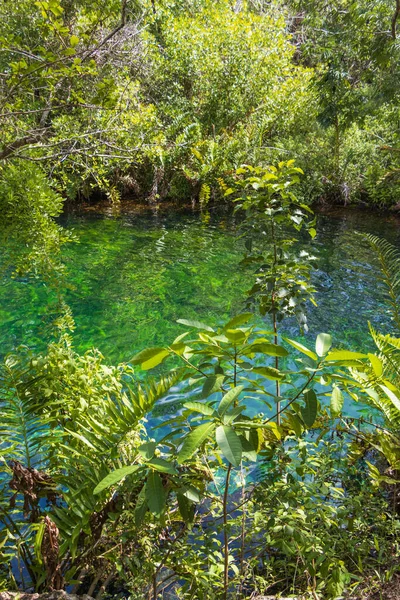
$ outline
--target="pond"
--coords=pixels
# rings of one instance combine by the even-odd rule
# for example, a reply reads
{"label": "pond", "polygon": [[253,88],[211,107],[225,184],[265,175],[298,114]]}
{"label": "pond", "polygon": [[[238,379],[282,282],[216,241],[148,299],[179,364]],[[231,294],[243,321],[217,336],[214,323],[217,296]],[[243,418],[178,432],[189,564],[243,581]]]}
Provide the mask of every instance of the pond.
{"label": "pond", "polygon": [[[252,280],[251,271],[238,266],[244,251],[244,240],[240,237],[234,220],[230,215],[212,214],[207,218],[191,211],[153,214],[149,212],[114,216],[94,214],[66,215],[61,221],[73,231],[77,240],[63,248],[63,259],[67,267],[70,288],[66,290],[66,299],[72,310],[76,323],[75,346],[80,352],[94,346],[99,348],[108,362],[127,361],[143,347],[168,343],[184,329],[175,322],[178,318],[195,319],[214,325],[222,322],[243,308],[245,293]],[[316,309],[310,306],[308,343],[312,344],[317,333],[323,331],[332,333],[335,346],[366,348],[370,345],[367,321],[386,329],[390,327],[390,319],[384,301],[384,290],[378,281],[379,270],[370,247],[357,232],[369,232],[386,238],[400,248],[400,221],[392,216],[384,217],[374,213],[343,209],[318,214],[318,237],[312,242],[306,242],[319,257],[315,281],[318,289]],[[0,347],[3,355],[22,343],[41,350],[48,339],[49,308],[54,299],[44,284],[4,278],[0,291]],[[295,323],[286,323],[287,332],[292,336],[299,335]]]}

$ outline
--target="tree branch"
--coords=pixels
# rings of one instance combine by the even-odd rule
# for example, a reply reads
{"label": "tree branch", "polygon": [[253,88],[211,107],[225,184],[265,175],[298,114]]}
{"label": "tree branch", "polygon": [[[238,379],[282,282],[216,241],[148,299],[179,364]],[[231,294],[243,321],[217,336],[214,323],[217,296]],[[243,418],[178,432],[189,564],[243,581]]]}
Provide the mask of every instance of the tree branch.
{"label": "tree branch", "polygon": [[19,148],[32,144],[39,142],[49,131],[45,129],[42,129],[33,134],[28,135],[15,141],[10,144],[5,146],[0,152],[0,161],[7,159],[11,155],[15,153]]}
{"label": "tree branch", "polygon": [[396,8],[392,18],[391,27],[391,34],[393,39],[395,40],[396,38],[396,27],[398,18],[400,14],[400,0],[396,0]]}

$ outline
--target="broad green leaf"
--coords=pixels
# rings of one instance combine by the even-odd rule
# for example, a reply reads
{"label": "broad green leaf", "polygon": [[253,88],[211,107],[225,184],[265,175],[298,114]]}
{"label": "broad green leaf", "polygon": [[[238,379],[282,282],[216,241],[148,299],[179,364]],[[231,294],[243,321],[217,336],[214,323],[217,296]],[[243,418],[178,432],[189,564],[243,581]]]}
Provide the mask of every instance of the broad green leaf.
{"label": "broad green leaf", "polygon": [[325,355],[329,350],[332,344],[332,338],[330,334],[323,333],[319,333],[316,339],[316,344],[315,346],[317,355],[321,357]]}
{"label": "broad green leaf", "polygon": [[144,459],[149,460],[154,456],[154,453],[157,446],[157,442],[147,442],[138,447],[138,451]]}
{"label": "broad green leaf", "polygon": [[188,485],[183,488],[181,488],[180,493],[190,500],[192,502],[196,503],[200,502],[201,496],[200,491],[196,488],[194,486]]}
{"label": "broad green leaf", "polygon": [[225,329],[225,335],[228,339],[230,341],[234,343],[235,344],[239,344],[245,341],[246,337],[245,333],[242,331],[238,329]]}
{"label": "broad green leaf", "polygon": [[146,465],[147,466],[160,472],[169,474],[174,475],[178,474],[177,470],[172,463],[164,459],[157,457],[155,457],[148,461]]}
{"label": "broad green leaf", "polygon": [[[257,452],[256,448],[252,442],[248,439],[245,437],[245,433],[249,433],[248,432],[244,432],[240,435],[240,439],[242,447],[242,456],[248,460],[255,462],[257,461]],[[252,431],[250,432],[255,433],[253,429]]]}
{"label": "broad green leaf", "polygon": [[136,526],[140,526],[143,522],[148,508],[146,501],[146,495],[145,490],[146,486],[144,485],[139,493],[134,512]]}
{"label": "broad green leaf", "polygon": [[234,466],[239,467],[242,455],[242,446],[240,438],[231,427],[223,425],[216,428],[216,440],[218,445],[226,459]]}
{"label": "broad green leaf", "polygon": [[184,406],[184,407],[193,411],[200,413],[204,415],[209,416],[213,415],[215,411],[214,408],[207,404],[204,404],[200,402],[188,402],[182,405]]}
{"label": "broad green leaf", "polygon": [[245,386],[236,386],[227,392],[223,397],[218,407],[218,412],[222,417],[225,413],[231,405],[238,397],[243,390]]}
{"label": "broad green leaf", "polygon": [[329,353],[326,357],[326,361],[349,361],[358,360],[363,358],[367,358],[367,355],[362,353],[349,351],[345,350],[346,351],[333,351]]}
{"label": "broad green leaf", "polygon": [[297,437],[301,437],[303,430],[304,427],[300,421],[299,417],[293,412],[285,414],[285,417],[288,423],[290,428],[294,431]]}
{"label": "broad green leaf", "polygon": [[301,407],[301,413],[306,426],[310,428],[314,424],[317,414],[317,409],[318,403],[316,394],[313,390],[309,390],[304,393],[305,407]]}
{"label": "broad green leaf", "polygon": [[188,523],[192,522],[193,518],[193,505],[190,504],[187,498],[183,494],[179,493],[178,492],[177,497],[177,498],[179,509],[180,514],[183,520],[187,523]]}
{"label": "broad green leaf", "polygon": [[280,357],[285,357],[289,354],[287,350],[282,346],[276,344],[268,343],[262,343],[258,344],[256,343],[251,345],[251,350],[252,352],[265,354],[269,356]]}
{"label": "broad green leaf", "polygon": [[284,378],[284,374],[283,374],[277,369],[273,367],[256,367],[252,370],[257,374],[261,375],[264,377],[268,379],[275,380],[280,380]]}
{"label": "broad green leaf", "polygon": [[332,416],[335,417],[341,414],[343,407],[344,402],[344,398],[342,393],[340,389],[336,386],[334,386],[332,391],[330,403],[330,411]]}
{"label": "broad green leaf", "polygon": [[233,329],[242,324],[246,323],[254,316],[253,313],[243,313],[234,317],[224,326],[223,330],[229,329]]}
{"label": "broad green leaf", "polygon": [[215,375],[208,376],[203,384],[202,393],[202,397],[206,398],[216,391],[219,391],[222,385],[225,378],[224,375],[219,374]]}
{"label": "broad green leaf", "polygon": [[238,406],[232,409],[233,410],[229,412],[229,414],[225,413],[224,418],[223,420],[224,424],[228,425],[232,423],[236,417],[242,413],[246,410],[246,406],[242,405],[243,406]]}
{"label": "broad green leaf", "polygon": [[298,342],[297,341],[286,338],[284,338],[285,341],[296,349],[310,358],[316,361],[317,359],[317,355],[311,350],[310,350]]}
{"label": "broad green leaf", "polygon": [[192,457],[195,452],[199,449],[201,445],[206,439],[210,437],[215,428],[215,424],[211,422],[200,425],[192,430],[185,438],[181,449],[178,454],[178,463],[181,464]]}
{"label": "broad green leaf", "polygon": [[146,498],[149,509],[154,515],[159,517],[163,513],[165,506],[166,494],[162,484],[160,474],[154,471],[150,471],[146,483],[145,490]]}
{"label": "broad green leaf", "polygon": [[131,362],[135,365],[140,364],[141,368],[147,370],[153,368],[161,363],[169,354],[168,350],[164,348],[158,347],[151,348],[145,349],[136,355],[132,358]]}
{"label": "broad green leaf", "polygon": [[213,332],[215,332],[215,330],[209,326],[201,322],[194,320],[179,319],[178,318],[177,323],[192,327],[206,331]]}
{"label": "broad green leaf", "polygon": [[96,487],[93,492],[95,495],[100,493],[104,490],[119,482],[127,476],[137,471],[141,468],[141,465],[131,465],[116,470],[112,472],[103,479]]}

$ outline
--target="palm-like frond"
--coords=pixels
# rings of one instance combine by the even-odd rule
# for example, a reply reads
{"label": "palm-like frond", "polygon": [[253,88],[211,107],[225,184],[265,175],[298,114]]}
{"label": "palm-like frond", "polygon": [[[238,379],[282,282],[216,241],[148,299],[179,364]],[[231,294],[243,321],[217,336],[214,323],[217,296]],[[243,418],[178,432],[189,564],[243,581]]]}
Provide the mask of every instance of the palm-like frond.
{"label": "palm-like frond", "polygon": [[0,455],[6,460],[18,460],[27,467],[37,466],[43,459],[46,450],[54,433],[46,422],[37,415],[32,413],[28,396],[26,392],[26,386],[29,382],[29,368],[14,355],[8,355],[0,367]]}
{"label": "palm-like frond", "polygon": [[391,380],[396,387],[400,386],[400,339],[392,335],[378,332],[369,324],[370,333],[379,352],[379,357],[382,362],[384,374],[385,378]]}
{"label": "palm-like frond", "polygon": [[394,246],[385,240],[372,235],[365,236],[376,253],[380,263],[381,273],[381,280],[385,285],[387,293],[387,300],[391,309],[393,320],[398,330],[400,331],[400,253]]}

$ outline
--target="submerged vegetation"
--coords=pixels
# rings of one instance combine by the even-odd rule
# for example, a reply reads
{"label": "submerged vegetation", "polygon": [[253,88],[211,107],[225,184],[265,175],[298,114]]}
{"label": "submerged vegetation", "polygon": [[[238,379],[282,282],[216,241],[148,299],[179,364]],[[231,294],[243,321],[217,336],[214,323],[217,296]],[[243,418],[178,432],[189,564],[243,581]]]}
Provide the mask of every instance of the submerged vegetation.
{"label": "submerged vegetation", "polygon": [[[0,372],[0,590],[33,591],[71,590],[99,598],[233,600],[272,594],[318,599],[371,598],[400,571],[399,475],[400,471],[400,255],[395,247],[374,235],[366,238],[380,264],[391,320],[388,332],[370,322],[371,350],[351,347],[321,331],[312,345],[286,332],[282,324],[295,317],[300,334],[308,331],[307,311],[315,299],[313,240],[318,234],[313,202],[365,202],[388,209],[398,203],[398,57],[397,25],[400,9],[387,2],[282,2],[206,0],[167,1],[25,0],[1,4],[0,96],[1,109],[0,190],[2,265],[5,277],[41,282],[51,300],[47,316],[53,340],[40,350],[19,339],[11,353],[3,353]],[[127,361],[111,367],[96,348],[80,354],[73,346],[74,316],[67,302],[69,282],[61,247],[75,238],[56,221],[65,203],[104,194],[116,209],[128,193],[155,208],[165,199],[198,204],[207,224],[211,202],[229,203],[240,223],[238,239],[244,254],[231,281],[243,308],[227,320],[228,306],[217,324],[200,322],[181,307],[181,333],[168,341],[149,338],[140,350],[133,341]],[[239,267],[253,280],[247,295],[241,293]],[[150,420],[157,410],[164,414],[156,427]],[[165,396],[172,391],[175,402],[164,405]],[[153,286],[143,274],[142,286]]]}

